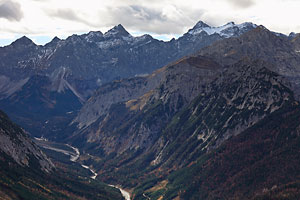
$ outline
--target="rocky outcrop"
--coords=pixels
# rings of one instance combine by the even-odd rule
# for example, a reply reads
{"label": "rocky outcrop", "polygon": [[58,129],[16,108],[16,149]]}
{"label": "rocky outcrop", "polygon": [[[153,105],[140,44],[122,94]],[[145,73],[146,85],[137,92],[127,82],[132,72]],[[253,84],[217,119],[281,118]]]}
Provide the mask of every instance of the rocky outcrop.
{"label": "rocky outcrop", "polygon": [[[75,132],[76,137],[84,137],[87,143],[96,143],[105,149],[106,155],[114,151],[120,154],[130,149],[149,148],[153,144],[149,141],[155,141],[159,135],[160,130],[170,117],[188,103],[202,91],[205,85],[217,77],[221,70],[221,68],[217,63],[200,56],[180,60],[163,68],[144,78],[124,80],[120,82],[116,82],[100,87],[96,94],[83,107],[76,118],[73,122],[78,125],[79,130]],[[111,141],[111,133],[115,131],[118,136]],[[128,131],[123,133],[118,129],[120,125]],[[124,141],[119,144],[119,140]]]}
{"label": "rocky outcrop", "polygon": [[[19,127],[11,122],[8,118],[6,114],[0,111],[0,151],[10,157],[18,164],[23,167],[33,168],[35,170],[39,168],[42,171],[50,173],[54,168],[54,166],[50,159],[42,152],[34,142],[30,139],[28,134],[24,132],[24,130]],[[35,164],[38,163],[38,166]]]}
{"label": "rocky outcrop", "polygon": [[[181,99],[183,104],[192,100],[200,89],[199,83],[204,84],[212,79],[222,68],[215,63],[202,57],[195,56],[180,60],[156,71],[150,75],[143,77],[128,79],[117,81],[101,86],[91,98],[85,104],[73,121],[73,123],[78,124],[79,129],[89,126],[103,115],[107,114],[111,105],[127,101],[126,106],[133,110],[141,110],[148,101],[161,99],[166,103],[169,101],[174,101],[179,102],[178,98],[185,97]],[[180,95],[182,97],[176,97],[173,95]]]}
{"label": "rocky outcrop", "polygon": [[164,131],[162,139],[164,145],[168,144],[165,148],[161,156],[161,161],[166,165],[174,166],[176,165],[188,164],[201,155],[218,147],[230,138],[239,134],[272,113],[288,104],[292,104],[295,100],[292,91],[285,85],[286,81],[283,77],[269,70],[269,64],[261,61],[250,61],[246,59],[237,63],[225,70],[219,78],[207,86],[207,87],[190,105],[179,112],[172,120]]}

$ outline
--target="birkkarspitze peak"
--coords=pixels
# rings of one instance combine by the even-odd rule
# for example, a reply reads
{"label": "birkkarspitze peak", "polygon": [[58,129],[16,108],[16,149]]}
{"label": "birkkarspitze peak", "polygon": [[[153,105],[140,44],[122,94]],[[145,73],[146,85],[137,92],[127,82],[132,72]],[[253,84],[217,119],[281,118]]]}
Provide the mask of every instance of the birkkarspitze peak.
{"label": "birkkarspitze peak", "polygon": [[115,26],[104,34],[104,37],[119,36],[124,36],[122,37],[126,36],[124,37],[129,36],[131,36],[124,27],[120,24],[116,26]]}

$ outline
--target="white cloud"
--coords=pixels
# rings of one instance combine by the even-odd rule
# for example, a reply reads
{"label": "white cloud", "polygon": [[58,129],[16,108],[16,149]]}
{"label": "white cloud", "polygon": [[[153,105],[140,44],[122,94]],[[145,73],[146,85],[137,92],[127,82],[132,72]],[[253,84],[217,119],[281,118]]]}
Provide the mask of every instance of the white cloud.
{"label": "white cloud", "polygon": [[[240,23],[247,21],[265,25],[269,29],[287,34],[292,31],[296,32],[300,32],[298,19],[300,18],[300,1],[296,0],[212,0],[136,0],[84,0],[17,0],[0,0],[0,31],[1,39],[6,36],[13,38],[17,35],[40,36],[54,37],[56,35],[62,37],[75,33],[87,32],[93,30],[101,30],[103,33],[113,26],[121,23],[130,32],[146,32],[170,38],[174,35],[182,34],[194,25],[200,20],[202,20],[211,25],[217,26],[233,21]],[[1,6],[5,3],[6,13],[1,11]]]}

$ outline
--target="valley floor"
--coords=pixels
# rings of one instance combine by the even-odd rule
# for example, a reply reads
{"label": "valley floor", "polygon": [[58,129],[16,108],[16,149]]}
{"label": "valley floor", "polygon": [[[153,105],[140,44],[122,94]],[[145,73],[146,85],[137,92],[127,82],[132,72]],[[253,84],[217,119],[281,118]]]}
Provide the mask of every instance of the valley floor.
{"label": "valley floor", "polygon": [[[72,162],[78,162],[79,156],[80,158],[80,153],[79,149],[68,144],[62,144],[58,143],[50,142],[46,139],[42,138],[35,138],[36,143],[42,148],[45,149],[57,152],[58,153],[65,154],[63,155],[69,156],[69,160]],[[130,200],[130,193],[126,191],[119,186],[113,185],[108,184],[108,186],[119,189],[122,195],[125,199],[126,200]],[[82,164],[80,164],[82,168],[89,170],[92,175],[91,174],[90,178],[95,180],[98,174],[89,166]]]}

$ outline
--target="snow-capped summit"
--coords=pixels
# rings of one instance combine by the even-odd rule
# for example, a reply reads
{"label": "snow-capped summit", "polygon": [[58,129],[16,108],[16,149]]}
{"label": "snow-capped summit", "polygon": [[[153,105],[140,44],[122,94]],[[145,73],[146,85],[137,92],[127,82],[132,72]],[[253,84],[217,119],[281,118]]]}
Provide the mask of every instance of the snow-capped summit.
{"label": "snow-capped summit", "polygon": [[257,27],[258,26],[250,22],[246,22],[241,24],[237,24],[237,25],[233,22],[231,22],[221,27],[223,28],[220,32],[219,34],[224,37],[229,38],[227,37],[232,37],[239,36],[244,33],[249,31],[249,30],[253,29]]}
{"label": "snow-capped summit", "polygon": [[204,32],[209,35],[218,34],[223,37],[227,38],[229,37],[238,36],[258,26],[254,24],[249,22],[248,22],[240,24],[235,24],[234,22],[230,22],[222,26],[216,27],[212,27],[201,21],[200,21],[192,28],[194,29],[191,29],[187,32],[191,35],[197,35]]}

